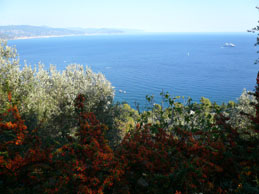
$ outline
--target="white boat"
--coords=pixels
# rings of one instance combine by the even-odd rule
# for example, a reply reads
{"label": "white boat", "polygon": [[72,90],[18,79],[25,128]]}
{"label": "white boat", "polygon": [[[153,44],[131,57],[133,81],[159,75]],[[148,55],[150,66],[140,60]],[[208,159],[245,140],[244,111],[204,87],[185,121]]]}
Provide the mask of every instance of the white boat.
{"label": "white boat", "polygon": [[225,45],[223,46],[228,47],[235,47],[236,45],[232,43],[225,43]]}

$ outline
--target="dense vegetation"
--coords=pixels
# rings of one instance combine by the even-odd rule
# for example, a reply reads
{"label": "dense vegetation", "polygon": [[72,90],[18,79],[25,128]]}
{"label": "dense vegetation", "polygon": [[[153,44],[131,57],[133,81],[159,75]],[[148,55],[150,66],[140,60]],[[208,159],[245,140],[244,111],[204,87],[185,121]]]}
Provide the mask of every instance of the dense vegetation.
{"label": "dense vegetation", "polygon": [[257,78],[255,92],[244,91],[237,102],[230,102],[221,105],[211,103],[209,99],[203,98],[197,103],[177,97],[172,97],[167,93],[161,93],[163,101],[159,104],[153,104],[153,96],[147,96],[147,100],[150,104],[150,108],[140,113],[126,104],[113,103],[114,91],[109,81],[101,74],[95,74],[89,69],[76,64],[68,66],[65,71],[59,72],[52,66],[47,72],[40,63],[35,69],[27,65],[21,67],[15,50],[1,41],[0,46],[0,173],[0,193],[146,193],[259,193],[259,91],[259,72]]}

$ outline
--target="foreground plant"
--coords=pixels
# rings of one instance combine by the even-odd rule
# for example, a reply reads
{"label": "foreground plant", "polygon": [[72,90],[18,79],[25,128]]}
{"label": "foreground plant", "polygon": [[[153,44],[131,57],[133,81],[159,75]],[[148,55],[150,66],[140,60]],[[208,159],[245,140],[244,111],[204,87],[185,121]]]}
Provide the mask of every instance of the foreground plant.
{"label": "foreground plant", "polygon": [[60,140],[65,140],[66,135],[72,132],[75,126],[76,115],[74,107],[74,100],[78,94],[83,94],[87,99],[84,105],[88,112],[95,112],[96,115],[102,118],[108,110],[113,101],[114,94],[114,90],[109,81],[100,73],[96,74],[89,68],[84,68],[82,65],[74,64],[67,66],[65,70],[61,72],[57,71],[55,67],[51,65],[47,71],[41,63],[33,68],[27,65],[21,66],[15,48],[8,46],[6,42],[0,42],[0,103],[5,103],[4,99],[9,91],[12,92],[12,97],[16,104],[28,127],[37,128],[42,137],[46,139],[51,135],[53,140],[55,137]]}
{"label": "foreground plant", "polygon": [[[94,114],[86,111],[84,104],[86,99],[82,94],[77,97],[75,103],[75,110],[78,115],[78,119],[76,123],[76,133],[74,137],[66,136],[68,143],[57,148],[47,145],[43,145],[35,130],[26,127],[12,98],[11,92],[6,97],[6,103],[2,104],[1,110],[8,110],[1,113],[0,126],[0,188],[2,193],[94,193],[98,194],[105,193],[197,193],[259,193],[259,160],[258,156],[259,150],[258,140],[253,135],[249,138],[242,138],[242,133],[229,124],[224,114],[220,113],[215,116],[217,126],[211,130],[199,130],[195,132],[177,126],[169,130],[157,124],[136,125],[135,130],[130,130],[117,148],[115,152],[109,147],[104,137],[104,131],[108,128],[97,120]],[[259,73],[258,73],[256,90],[254,94],[256,100],[254,104],[256,111],[255,116],[246,114],[253,124],[246,126],[255,133],[259,134]]]}
{"label": "foreground plant", "polygon": [[104,137],[104,130],[108,130],[105,125],[100,124],[93,113],[86,113],[84,107],[85,96],[79,95],[76,99],[75,105],[79,116],[79,127],[76,134],[76,140],[69,136],[68,138],[70,142],[57,150],[54,155],[54,160],[56,164],[58,164],[57,168],[62,177],[56,186],[59,192],[82,193],[100,194],[111,190],[115,180],[118,181],[123,172],[110,147]]}
{"label": "foreground plant", "polygon": [[[256,90],[254,94],[256,101],[254,104],[256,112],[255,116],[249,114],[245,115],[250,119],[252,124],[247,126],[247,130],[240,130],[231,126],[228,122],[229,118],[225,117],[222,111],[215,115],[216,122],[212,126],[211,130],[199,130],[195,131],[189,130],[180,126],[173,127],[168,130],[168,125],[154,124],[137,125],[136,129],[131,131],[126,135],[117,152],[117,157],[120,157],[122,162],[125,166],[125,173],[124,180],[130,193],[172,193],[181,191],[183,193],[259,193],[259,156],[258,158],[259,148],[257,136],[259,133],[259,74],[258,72]],[[245,132],[250,138],[243,138]]]}
{"label": "foreground plant", "polygon": [[42,147],[40,139],[36,135],[36,130],[28,131],[27,127],[21,117],[18,111],[17,106],[13,104],[11,97],[11,93],[8,93],[8,99],[9,103],[8,103],[6,112],[0,114],[0,183],[0,191],[3,193],[31,193],[35,192],[44,191],[46,187],[48,187],[47,181],[53,169],[52,162],[52,155],[49,149],[45,149]]}

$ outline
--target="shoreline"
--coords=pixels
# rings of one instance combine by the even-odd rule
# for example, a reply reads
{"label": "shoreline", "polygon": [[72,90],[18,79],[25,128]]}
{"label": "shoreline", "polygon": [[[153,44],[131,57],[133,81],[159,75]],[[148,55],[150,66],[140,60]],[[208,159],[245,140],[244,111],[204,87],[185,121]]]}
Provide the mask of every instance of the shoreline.
{"label": "shoreline", "polygon": [[80,36],[91,36],[106,35],[120,35],[124,33],[93,33],[91,34],[79,34],[63,35],[53,35],[37,36],[27,36],[15,37],[11,39],[8,40],[19,40],[34,39],[49,38],[54,38],[65,37]]}

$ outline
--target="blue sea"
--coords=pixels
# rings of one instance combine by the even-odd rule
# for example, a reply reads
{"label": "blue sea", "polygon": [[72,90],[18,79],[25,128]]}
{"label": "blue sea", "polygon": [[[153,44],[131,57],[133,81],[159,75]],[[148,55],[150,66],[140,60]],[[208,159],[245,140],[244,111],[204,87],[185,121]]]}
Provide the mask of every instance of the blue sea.
{"label": "blue sea", "polygon": [[[28,64],[36,64],[40,62],[44,63],[46,69],[52,64],[56,65],[58,70],[64,70],[67,65],[73,63],[83,64],[84,66],[88,66],[95,72],[102,72],[116,89],[115,101],[126,101],[134,107],[135,102],[140,103],[141,107],[146,104],[145,95],[154,95],[157,102],[161,101],[159,95],[161,91],[168,92],[173,96],[181,96],[190,97],[197,102],[203,97],[209,98],[212,102],[216,102],[220,104],[231,100],[235,101],[241,94],[244,88],[249,90],[253,90],[256,82],[256,76],[259,69],[259,64],[255,66],[254,62],[258,56],[256,53],[257,49],[254,45],[256,41],[256,35],[248,33],[176,33],[166,34],[159,33],[157,34],[123,35],[83,36],[18,40],[13,40],[8,42],[9,45],[16,45],[20,58],[22,64],[25,59]],[[223,47],[226,42],[235,44],[237,47]]]}

